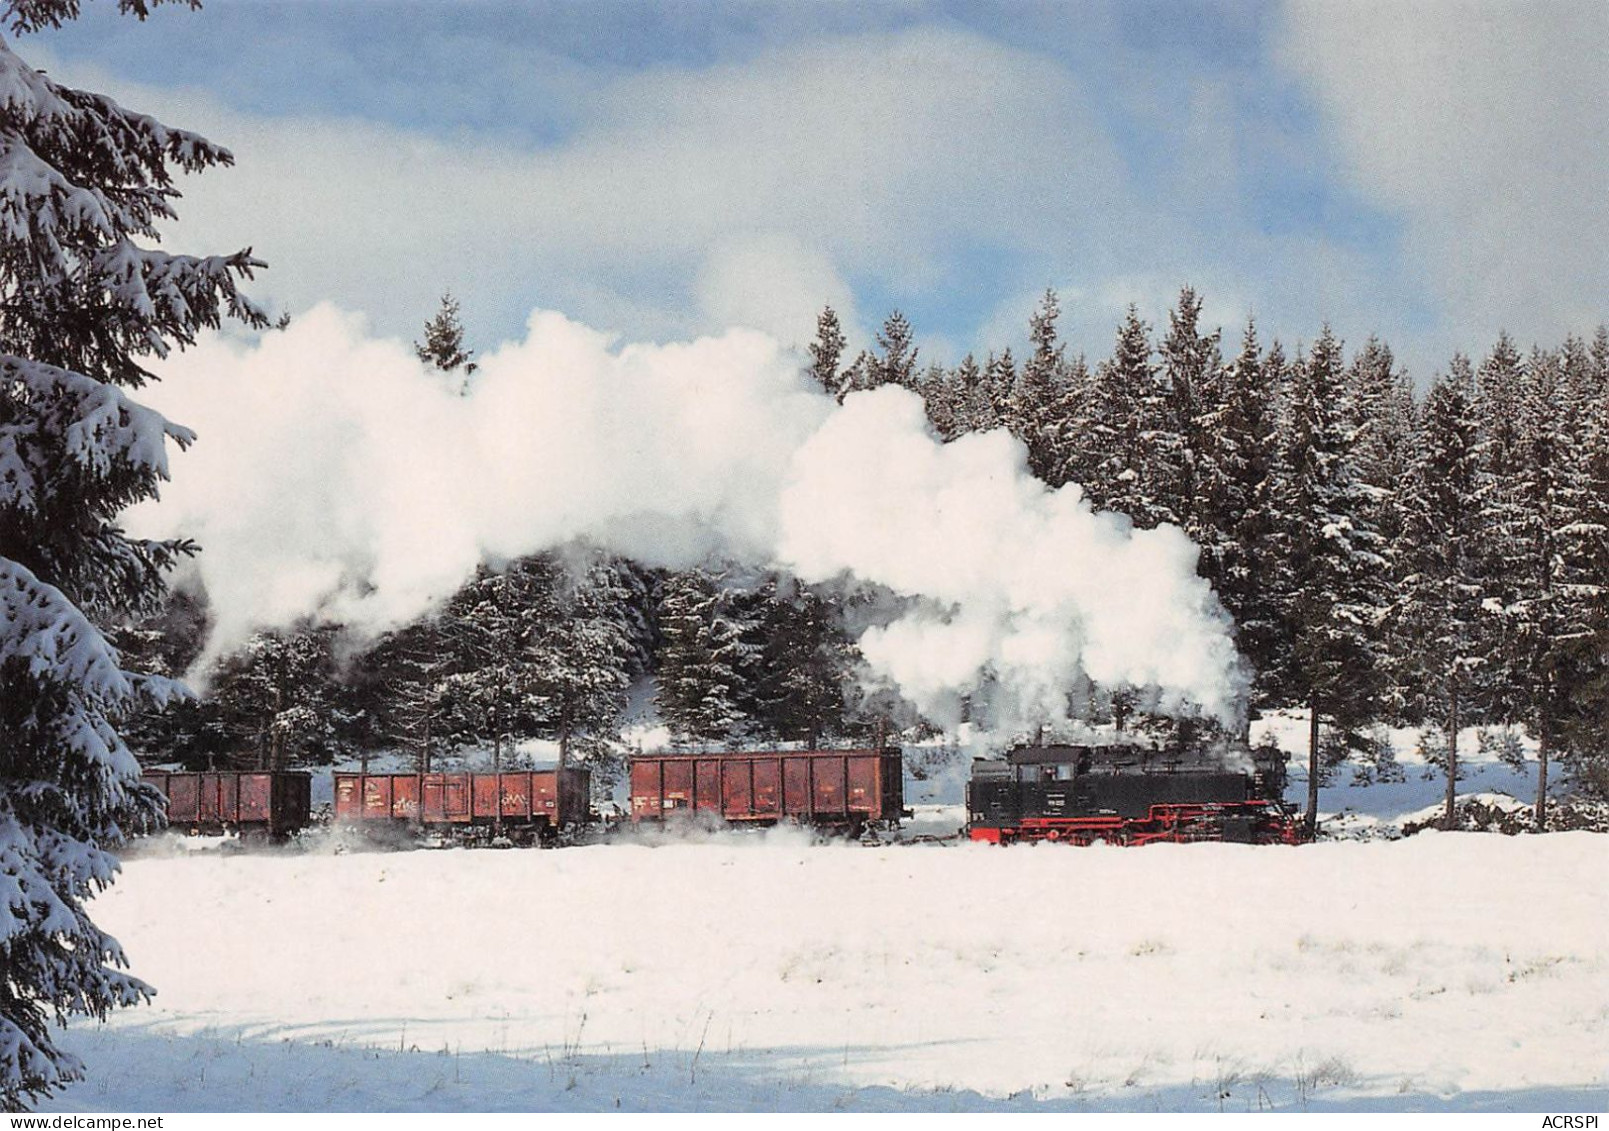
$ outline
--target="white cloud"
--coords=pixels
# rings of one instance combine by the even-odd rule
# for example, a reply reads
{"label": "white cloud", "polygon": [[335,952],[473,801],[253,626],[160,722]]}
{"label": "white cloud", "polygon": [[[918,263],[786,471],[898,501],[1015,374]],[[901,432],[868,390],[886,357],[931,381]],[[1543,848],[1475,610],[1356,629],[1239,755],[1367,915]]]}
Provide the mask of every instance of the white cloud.
{"label": "white cloud", "polygon": [[[192,93],[137,88],[63,64],[51,70],[222,141],[236,151],[238,166],[186,182],[175,243],[211,249],[250,245],[271,265],[257,292],[296,310],[329,298],[369,312],[383,331],[409,333],[449,286],[463,298],[466,316],[513,327],[531,305],[544,304],[636,333],[664,337],[713,329],[730,320],[757,322],[780,334],[785,318],[802,318],[785,337],[807,335],[824,300],[850,305],[846,276],[875,277],[901,289],[937,286],[960,248],[999,239],[1055,241],[1126,206],[1122,164],[1068,72],[1048,60],[961,32],[923,30],[823,41],[704,69],[660,67],[600,82],[573,134],[546,149],[434,138],[367,120],[256,117],[233,112]],[[1089,204],[1088,216],[1045,204],[1068,199]]]}
{"label": "white cloud", "polygon": [[700,313],[714,325],[740,325],[762,330],[781,341],[800,347],[810,340],[816,318],[824,305],[832,305],[842,325],[850,328],[853,336],[864,337],[864,332],[856,329],[859,319],[852,290],[835,269],[829,255],[795,237],[779,232],[719,242],[712,248],[699,273],[696,290]]}
{"label": "white cloud", "polygon": [[[1123,309],[1114,288],[1126,286],[1158,322],[1184,282],[1194,283],[1229,325],[1255,308],[1267,334],[1309,339],[1324,318],[1352,337],[1380,329],[1396,342],[1404,291],[1376,249],[1334,239],[1315,227],[1266,229],[1256,218],[1247,155],[1299,143],[1246,112],[1243,74],[1200,74],[1175,108],[1142,68],[1131,76],[1117,44],[1101,67],[1079,75],[1051,56],[950,27],[929,27],[791,42],[732,62],[615,71],[531,56],[531,68],[555,68],[518,86],[549,91],[568,132],[550,145],[514,143],[512,130],[493,135],[432,135],[367,119],[247,115],[192,92],[136,87],[53,60],[51,71],[230,144],[240,165],[187,182],[175,246],[206,251],[251,245],[270,265],[253,292],[295,312],[327,299],[368,313],[380,332],[413,337],[445,288],[459,295],[475,346],[517,336],[527,310],[541,305],[644,339],[669,340],[748,323],[791,343],[809,339],[820,305],[833,302],[857,345],[894,305],[915,316],[926,359],[1018,342],[1045,280],[1069,294],[1063,328],[1075,348],[1104,353]],[[465,91],[484,98],[485,83],[465,83]],[[946,320],[930,326],[923,306]]]}
{"label": "white cloud", "polygon": [[1609,291],[1609,211],[1604,204],[1609,165],[1609,8],[1597,2],[1503,3],[1389,3],[1373,0],[1344,3],[1297,0],[1288,5],[1278,39],[1279,58],[1310,85],[1342,144],[1358,187],[1405,219],[1404,245],[1445,314],[1436,336],[1450,348],[1480,349],[1504,326],[1526,340],[1555,341],[1568,331],[1586,332],[1605,316],[1604,297]]}

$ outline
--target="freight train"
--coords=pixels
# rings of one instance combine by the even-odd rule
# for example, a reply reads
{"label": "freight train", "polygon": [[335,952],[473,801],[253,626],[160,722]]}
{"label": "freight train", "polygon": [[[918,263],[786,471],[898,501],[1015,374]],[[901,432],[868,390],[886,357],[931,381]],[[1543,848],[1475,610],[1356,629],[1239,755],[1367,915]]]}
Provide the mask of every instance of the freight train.
{"label": "freight train", "polygon": [[[1282,753],[1167,750],[1114,746],[1022,746],[1002,760],[976,760],[968,787],[966,837],[996,845],[1038,841],[1140,845],[1160,841],[1216,840],[1249,843],[1296,843],[1299,826],[1283,805],[1284,765]],[[625,820],[637,826],[698,822],[744,826],[793,823],[851,836],[895,829],[911,812],[904,806],[902,754],[896,747],[852,750],[646,753],[629,758],[630,800]],[[603,826],[590,804],[590,774],[584,767],[493,773],[334,773],[333,820],[388,840],[550,845]],[[152,773],[145,777],[169,798],[169,825],[193,832],[235,831],[260,839],[283,840],[311,822],[309,776],[301,772]]]}

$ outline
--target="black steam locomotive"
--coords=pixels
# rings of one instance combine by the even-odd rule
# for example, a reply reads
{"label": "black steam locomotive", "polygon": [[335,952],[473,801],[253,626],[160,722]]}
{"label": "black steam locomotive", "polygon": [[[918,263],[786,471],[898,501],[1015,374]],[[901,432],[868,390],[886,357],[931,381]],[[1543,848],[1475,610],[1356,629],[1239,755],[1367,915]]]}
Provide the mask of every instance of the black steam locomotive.
{"label": "black steam locomotive", "polygon": [[1048,745],[1016,748],[1003,760],[975,759],[967,792],[969,838],[996,844],[1039,841],[1140,845],[1156,842],[1221,841],[1262,844],[1299,842],[1301,827],[1284,805],[1285,765],[1282,751],[1169,748],[1161,750],[1131,745],[1090,746]]}

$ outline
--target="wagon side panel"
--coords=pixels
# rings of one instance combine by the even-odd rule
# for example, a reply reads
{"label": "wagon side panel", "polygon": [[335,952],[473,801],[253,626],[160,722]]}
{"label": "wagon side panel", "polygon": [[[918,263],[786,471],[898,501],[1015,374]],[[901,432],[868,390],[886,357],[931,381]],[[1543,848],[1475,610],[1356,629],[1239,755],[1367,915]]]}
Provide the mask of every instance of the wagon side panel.
{"label": "wagon side panel", "polygon": [[519,823],[528,822],[538,811],[536,793],[536,778],[541,777],[528,771],[501,773],[498,777],[499,811],[504,820]]}
{"label": "wagon side panel", "polygon": [[641,758],[630,762],[630,797],[631,817],[634,821],[647,820],[659,820],[662,816],[662,763],[659,759]]}
{"label": "wagon side panel", "polygon": [[662,807],[666,812],[691,808],[695,783],[693,761],[687,758],[676,758],[663,761],[662,796]]}
{"label": "wagon side panel", "polygon": [[811,815],[817,819],[839,819],[847,816],[847,757],[840,754],[815,754],[807,757],[811,779]]}
{"label": "wagon side panel", "polygon": [[856,816],[878,819],[883,816],[884,801],[882,787],[882,763],[876,755],[857,752],[846,756],[847,798],[847,809]]}
{"label": "wagon side panel", "polygon": [[396,820],[416,822],[420,819],[422,796],[422,775],[399,775],[391,777],[391,805],[390,816]]}
{"label": "wagon side panel", "polygon": [[363,775],[362,780],[362,798],[361,813],[362,819],[372,821],[385,821],[390,819],[392,814],[392,775]]}
{"label": "wagon side panel", "polygon": [[752,819],[756,815],[753,806],[753,786],[754,759],[729,759],[724,767],[722,786],[722,813],[729,820],[740,821]]}
{"label": "wagon side panel", "polygon": [[271,822],[274,812],[275,788],[278,780],[284,776],[266,773],[242,773],[237,779],[235,822],[242,825],[267,827]]}
{"label": "wagon side panel", "polygon": [[785,756],[781,758],[782,765],[783,809],[785,815],[808,819],[812,812],[811,759],[807,756]]}
{"label": "wagon side panel", "polygon": [[749,759],[752,777],[751,812],[756,819],[773,820],[783,815],[782,796],[783,778],[782,763],[778,757]]}
{"label": "wagon side panel", "polygon": [[551,771],[537,771],[529,774],[530,815],[537,820],[545,819],[549,824],[556,827],[559,823],[560,795],[559,773],[556,769]]}
{"label": "wagon side panel", "polygon": [[194,774],[165,774],[168,800],[168,817],[171,824],[196,824],[200,818],[200,777]]}
{"label": "wagon side panel", "polygon": [[352,821],[361,820],[363,816],[363,775],[348,773],[335,773],[334,778],[334,810],[335,818],[340,821]]}
{"label": "wagon side panel", "polygon": [[478,773],[471,776],[471,816],[475,822],[490,822],[497,818],[500,802],[499,775],[490,773]]}
{"label": "wagon side panel", "polygon": [[722,805],[722,792],[721,785],[723,770],[723,763],[730,759],[706,758],[697,760],[695,764],[694,799],[695,809],[720,814]]}

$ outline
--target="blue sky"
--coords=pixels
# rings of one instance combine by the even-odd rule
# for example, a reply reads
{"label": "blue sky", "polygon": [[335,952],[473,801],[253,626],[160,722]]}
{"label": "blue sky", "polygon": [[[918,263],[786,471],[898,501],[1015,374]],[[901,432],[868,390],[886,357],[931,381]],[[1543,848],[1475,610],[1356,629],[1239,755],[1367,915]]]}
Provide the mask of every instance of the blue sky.
{"label": "blue sky", "polygon": [[1593,329],[1609,305],[1606,207],[1609,9],[1597,4],[1072,3],[978,3],[450,2],[211,0],[201,12],[162,6],[143,25],[94,0],[77,24],[14,45],[26,59],[233,147],[239,167],[188,183],[173,245],[199,251],[250,244],[271,264],[255,291],[292,313],[323,299],[366,312],[378,333],[414,337],[444,288],[461,295],[472,336],[484,347],[518,335],[532,307],[549,307],[632,338],[675,339],[745,322],[802,344],[822,303],[833,302],[863,338],[893,306],[907,312],[932,357],[1020,344],[1036,296],[1050,285],[1062,293],[1066,337],[1093,356],[1104,354],[1127,302],[1158,323],[1182,283],[1196,285],[1231,342],[1253,311],[1267,335],[1309,340],[1326,319],[1353,345],[1378,332],[1424,378],[1456,348],[1482,352],[1502,326],[1529,343]]}

